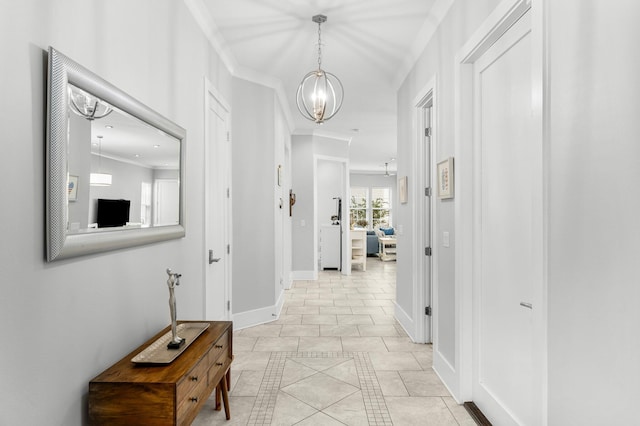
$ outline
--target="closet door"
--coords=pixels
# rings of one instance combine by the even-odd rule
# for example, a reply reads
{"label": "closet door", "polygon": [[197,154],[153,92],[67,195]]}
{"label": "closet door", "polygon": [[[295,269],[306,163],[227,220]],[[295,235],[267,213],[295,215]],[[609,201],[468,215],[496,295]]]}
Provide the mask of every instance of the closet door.
{"label": "closet door", "polygon": [[534,206],[537,170],[533,151],[532,90],[532,76],[531,12],[527,12],[492,46],[474,62],[474,200],[473,299],[473,400],[493,424],[506,425],[515,424],[532,425],[533,397],[532,341],[533,336],[531,303],[537,266],[533,251],[538,233],[535,229]]}

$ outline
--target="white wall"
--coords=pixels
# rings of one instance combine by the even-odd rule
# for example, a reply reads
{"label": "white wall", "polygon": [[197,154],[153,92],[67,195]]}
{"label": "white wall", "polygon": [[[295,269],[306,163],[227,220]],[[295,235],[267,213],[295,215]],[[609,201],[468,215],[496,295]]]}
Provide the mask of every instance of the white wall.
{"label": "white wall", "polygon": [[314,263],[314,214],[315,210],[314,197],[313,158],[314,146],[313,136],[293,136],[291,149],[292,165],[292,187],[296,197],[296,202],[293,207],[292,216],[292,271],[294,279],[313,279]]}
{"label": "white wall", "polygon": [[274,102],[275,95],[273,90],[257,84],[233,78],[233,104],[235,113],[232,125],[232,183],[233,195],[232,199],[233,231],[233,315],[275,305],[275,300],[273,281],[275,274],[274,230],[275,212],[274,189],[276,176],[274,120],[275,119]]}
{"label": "white wall", "polygon": [[[436,149],[436,162],[454,155],[454,123],[455,115],[454,70],[455,56],[463,45],[499,2],[498,0],[457,0],[451,7],[443,21],[398,92],[398,176],[408,175],[408,194],[415,194],[416,171],[413,167],[413,144],[417,134],[417,113],[414,101],[426,85],[435,78],[437,82],[434,126]],[[456,364],[457,344],[455,309],[456,292],[454,287],[455,277],[455,239],[454,214],[455,200],[441,200],[434,197],[437,221],[433,230],[432,247],[437,253],[437,274],[432,285],[437,287],[438,300],[433,300],[432,305],[438,316],[437,327],[434,331],[434,368],[442,374],[450,365],[458,375],[460,373]],[[407,314],[415,318],[422,313],[414,311],[414,265],[411,250],[416,244],[415,238],[419,238],[420,230],[414,228],[415,198],[409,195],[408,203],[398,205],[395,216],[395,223],[403,229],[403,234],[398,236],[397,283],[397,304]],[[450,248],[443,248],[439,238],[445,231],[450,233]],[[447,382],[448,387],[455,391],[457,383]]]}
{"label": "white wall", "polygon": [[[48,1],[28,0],[12,2],[2,0],[0,17],[0,50],[6,60],[1,68],[0,83],[4,101],[0,103],[4,166],[0,170],[0,198],[20,207],[4,208],[0,211],[0,269],[5,274],[0,282],[0,317],[4,346],[1,352],[0,425],[80,425],[85,423],[88,381],[169,323],[165,267],[170,267],[184,274],[177,295],[179,317],[198,319],[204,314],[201,296],[203,245],[203,75],[207,76],[227,99],[231,98],[230,76],[210,47],[182,2],[170,0],[88,2],[80,0]],[[44,155],[46,50],[49,44],[188,130],[186,155],[187,225],[185,238],[166,242],[55,262],[48,264],[44,262]]]}
{"label": "white wall", "polygon": [[640,62],[637,53],[637,41],[640,37],[640,3],[630,0],[611,1],[599,0],[590,1],[567,0],[549,3],[550,65],[550,138],[548,142],[548,217],[548,301],[549,425],[567,425],[638,424],[636,407],[639,396],[640,310],[640,293],[638,260],[640,235],[640,198],[637,187],[640,177],[640,148],[637,125],[640,108],[638,85]]}

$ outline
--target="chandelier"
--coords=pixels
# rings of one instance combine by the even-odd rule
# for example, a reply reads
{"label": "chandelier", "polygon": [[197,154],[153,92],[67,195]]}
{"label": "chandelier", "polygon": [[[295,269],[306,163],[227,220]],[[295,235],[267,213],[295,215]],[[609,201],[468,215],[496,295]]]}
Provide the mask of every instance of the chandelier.
{"label": "chandelier", "polygon": [[321,24],[327,21],[326,15],[316,15],[312,17],[312,21],[318,24],[318,69],[307,73],[303,78],[297,90],[296,100],[298,109],[304,117],[318,124],[330,119],[339,111],[342,105],[344,90],[341,82],[334,74],[327,72],[322,69],[321,31]]}

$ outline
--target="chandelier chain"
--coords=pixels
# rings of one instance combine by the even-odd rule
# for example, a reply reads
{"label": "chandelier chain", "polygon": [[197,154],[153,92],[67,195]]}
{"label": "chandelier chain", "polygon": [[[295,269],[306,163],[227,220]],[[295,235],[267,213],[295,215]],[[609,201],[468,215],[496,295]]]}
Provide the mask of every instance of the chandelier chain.
{"label": "chandelier chain", "polygon": [[318,22],[318,70],[321,70],[322,55],[321,46],[321,24],[322,23]]}

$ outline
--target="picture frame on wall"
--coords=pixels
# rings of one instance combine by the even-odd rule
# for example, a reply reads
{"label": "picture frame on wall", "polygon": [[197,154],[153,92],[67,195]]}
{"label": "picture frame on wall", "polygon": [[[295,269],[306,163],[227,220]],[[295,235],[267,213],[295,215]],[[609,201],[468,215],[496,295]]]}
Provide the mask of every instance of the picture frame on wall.
{"label": "picture frame on wall", "polygon": [[69,175],[68,180],[68,201],[73,202],[77,201],[77,194],[78,176],[73,175]]}
{"label": "picture frame on wall", "polygon": [[450,157],[437,163],[437,173],[438,195],[438,199],[450,199],[454,198],[454,157]]}
{"label": "picture frame on wall", "polygon": [[408,202],[408,187],[407,176],[404,176],[399,179],[398,183],[399,191],[398,189],[399,195],[399,199],[400,203],[405,204]]}

